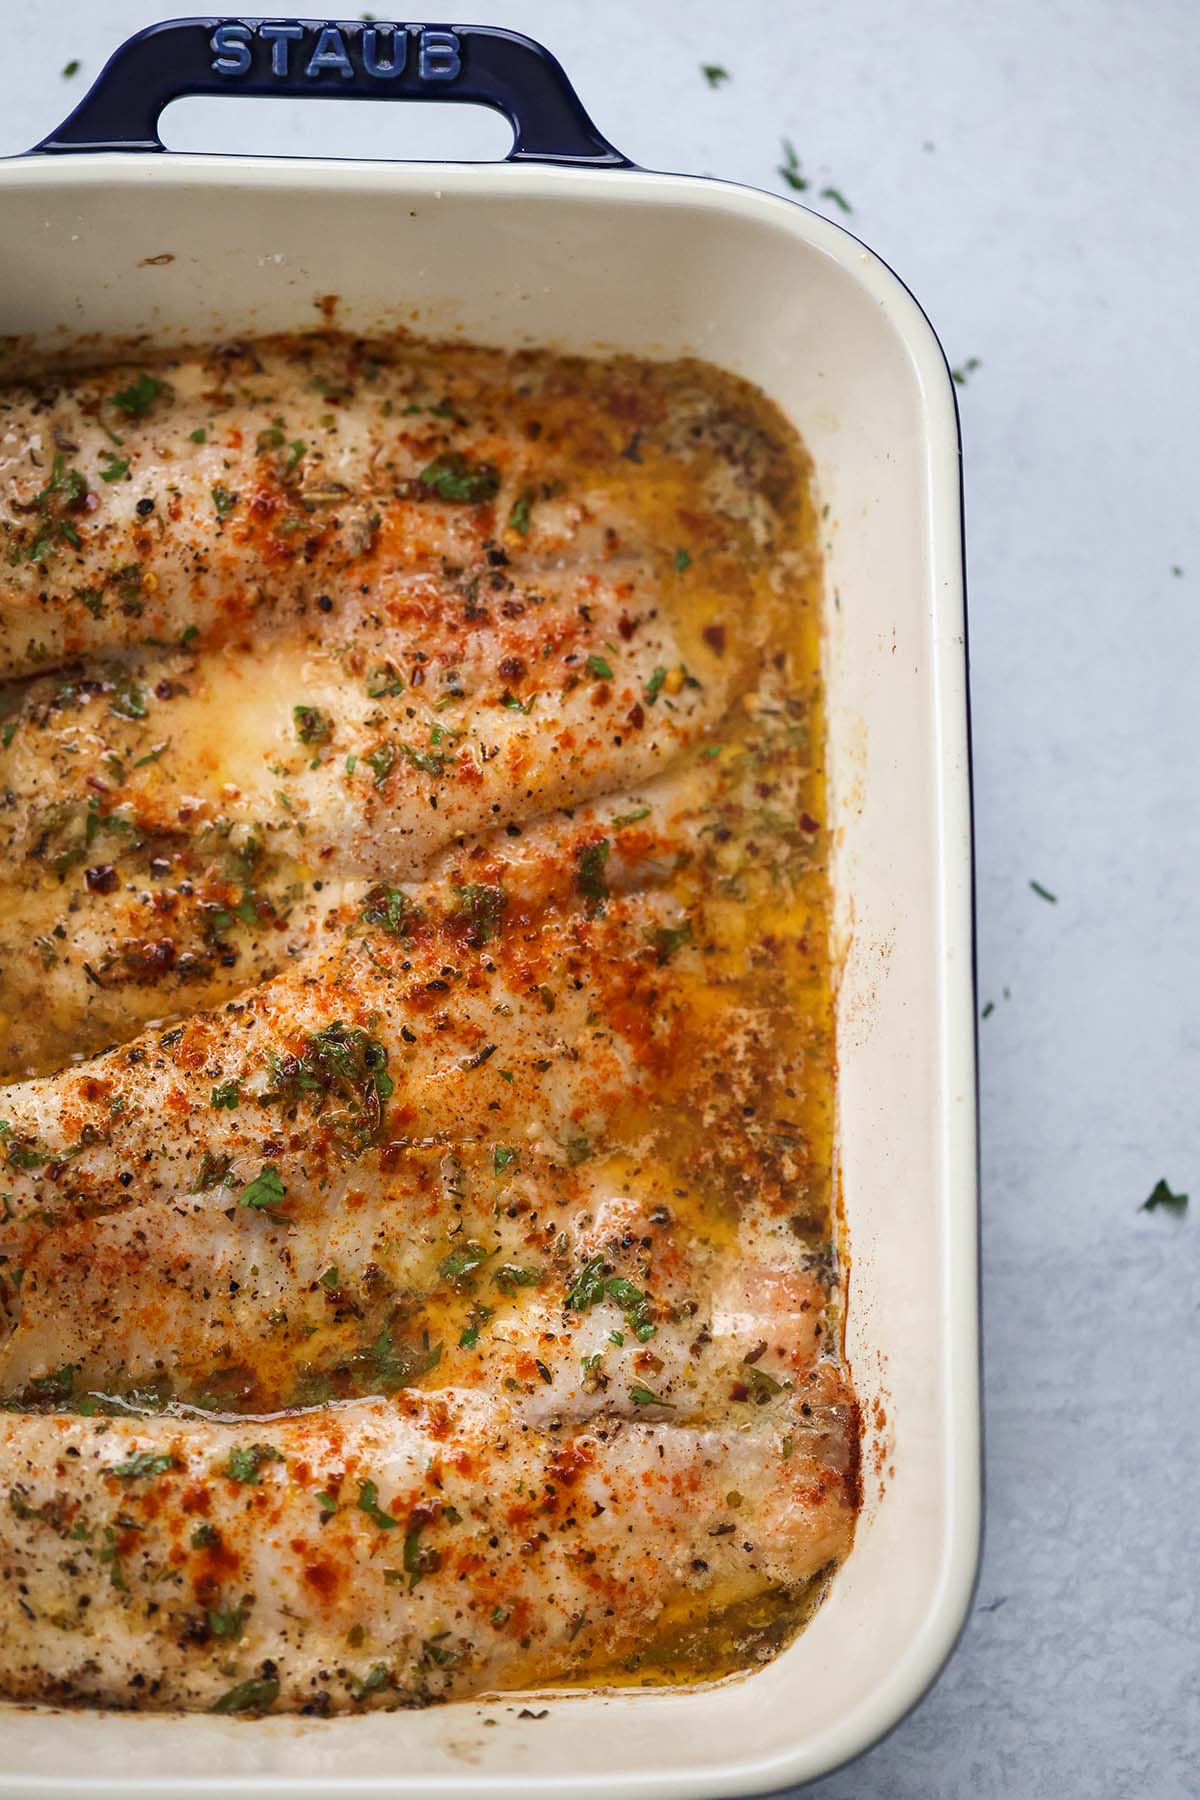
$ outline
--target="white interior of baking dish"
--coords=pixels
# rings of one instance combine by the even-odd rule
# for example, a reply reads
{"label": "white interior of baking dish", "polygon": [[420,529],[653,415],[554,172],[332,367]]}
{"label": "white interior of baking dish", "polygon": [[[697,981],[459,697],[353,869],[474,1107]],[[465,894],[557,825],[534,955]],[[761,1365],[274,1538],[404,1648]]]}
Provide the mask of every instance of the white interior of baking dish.
{"label": "white interior of baking dish", "polygon": [[866,1503],[854,1553],[807,1633],[754,1677],[700,1690],[563,1697],[540,1720],[519,1719],[520,1700],[332,1721],[166,1718],[0,1711],[0,1794],[297,1795],[742,1794],[812,1777],[854,1753],[900,1717],[938,1670],[968,1606],[977,1556],[979,1484],[973,1020],[968,781],[957,434],[951,385],[930,327],[897,279],[847,233],[787,202],[711,182],[630,172],[294,163],[112,155],[32,160],[0,166],[0,333],[35,333],[47,345],[141,331],[167,343],[318,323],[317,296],[340,295],[339,323],[354,329],[398,321],[429,335],[656,355],[697,353],[759,383],[795,422],[813,454],[829,515],[827,664],[838,925],[848,949],[840,995],[840,1158],[852,1272],[848,1349],[866,1414]]}

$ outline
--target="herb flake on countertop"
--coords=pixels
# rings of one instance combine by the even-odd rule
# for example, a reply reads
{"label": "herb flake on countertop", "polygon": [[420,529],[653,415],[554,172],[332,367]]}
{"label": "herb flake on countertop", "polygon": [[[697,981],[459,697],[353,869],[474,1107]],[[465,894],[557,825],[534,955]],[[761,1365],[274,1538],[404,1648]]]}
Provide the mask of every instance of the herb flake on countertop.
{"label": "herb flake on countertop", "polygon": [[839,189],[831,185],[827,185],[820,190],[819,198],[831,200],[844,213],[848,215],[853,212],[853,208]]}
{"label": "herb flake on countertop", "polygon": [[1030,889],[1041,898],[1051,904],[1058,904],[1058,896],[1032,877],[1029,881]]}
{"label": "herb flake on countertop", "polygon": [[1160,1178],[1149,1196],[1138,1209],[1145,1211],[1155,1211],[1162,1207],[1175,1214],[1181,1216],[1188,1208],[1189,1196],[1185,1193],[1173,1193],[1165,1179]]}
{"label": "herb flake on countertop", "polygon": [[721,65],[711,64],[701,64],[701,71],[710,89],[717,89],[731,79],[728,70]]}
{"label": "herb flake on countertop", "polygon": [[71,79],[79,72],[82,65],[79,59],[72,58],[64,66],[61,71],[61,77],[64,79]]}
{"label": "herb flake on countertop", "polygon": [[979,358],[973,356],[968,358],[961,366],[951,367],[951,376],[956,385],[963,386],[967,385],[969,378],[981,365]]}
{"label": "herb flake on countertop", "polygon": [[791,139],[782,138],[783,161],[778,165],[777,172],[782,179],[794,192],[805,192],[810,184],[803,174],[800,160]]}

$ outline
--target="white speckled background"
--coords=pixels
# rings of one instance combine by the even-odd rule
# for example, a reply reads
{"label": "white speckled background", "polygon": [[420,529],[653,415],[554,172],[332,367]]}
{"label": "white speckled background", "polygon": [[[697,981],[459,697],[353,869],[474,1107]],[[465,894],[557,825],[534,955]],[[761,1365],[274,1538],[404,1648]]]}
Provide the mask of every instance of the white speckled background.
{"label": "white speckled background", "polygon": [[[1200,7],[1195,0],[752,0],[508,0],[470,15],[527,31],[556,50],[602,130],[637,162],[779,188],[780,137],[791,137],[814,187],[836,185],[854,208],[849,224],[899,271],[929,312],[953,364],[980,359],[963,392],[976,771],[981,999],[996,1007],[981,1025],[987,1448],[987,1543],[976,1609],[947,1672],[916,1713],[859,1763],[808,1790],[822,1800],[1178,1800],[1200,1793],[1200,1282],[1200,417],[1200,204]],[[182,148],[353,154],[498,155],[508,142],[502,121],[476,111],[195,100],[169,114],[167,140]],[[120,37],[172,11],[170,0],[0,0],[0,155],[24,150],[64,116]],[[1137,1210],[1160,1176],[1194,1195],[1190,1218]],[[710,92],[700,63],[725,64],[733,79]],[[1034,877],[1059,896],[1054,906],[1030,891]]]}

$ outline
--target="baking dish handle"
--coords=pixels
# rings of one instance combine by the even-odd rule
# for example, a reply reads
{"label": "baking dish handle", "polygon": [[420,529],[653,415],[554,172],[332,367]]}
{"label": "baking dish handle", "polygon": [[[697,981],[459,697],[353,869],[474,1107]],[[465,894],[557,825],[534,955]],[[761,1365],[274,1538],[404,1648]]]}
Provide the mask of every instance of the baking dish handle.
{"label": "baking dish handle", "polygon": [[211,17],[177,19],[151,26],[127,40],[110,58],[86,96],[62,125],[34,148],[40,152],[163,151],[157,125],[164,106],[182,96],[227,94],[453,101],[486,105],[505,114],[515,133],[509,159],[610,167],[632,166],[597,132],[556,58],[534,40],[501,28],[482,26],[424,26],[371,20],[335,21]]}

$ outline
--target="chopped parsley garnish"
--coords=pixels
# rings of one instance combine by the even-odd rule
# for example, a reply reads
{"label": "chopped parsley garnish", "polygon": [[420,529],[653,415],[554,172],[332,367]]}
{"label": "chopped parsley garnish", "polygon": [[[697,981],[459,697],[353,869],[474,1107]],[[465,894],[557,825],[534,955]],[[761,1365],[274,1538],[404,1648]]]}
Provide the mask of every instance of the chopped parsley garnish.
{"label": "chopped parsley garnish", "polygon": [[366,896],[360,917],[365,924],[381,927],[394,936],[402,936],[418,914],[418,910],[401,889],[384,884],[378,884]]}
{"label": "chopped parsley garnish", "polygon": [[190,1192],[196,1193],[202,1192],[221,1185],[232,1185],[229,1180],[233,1158],[227,1156],[216,1157],[206,1150],[202,1156],[199,1170]]}
{"label": "chopped parsley garnish", "polygon": [[714,90],[731,79],[728,70],[721,65],[711,64],[702,64],[701,71],[709,87]]}
{"label": "chopped parsley garnish", "polygon": [[658,666],[653,671],[645,692],[645,699],[648,704],[654,704],[658,697],[666,680],[668,671],[664,666]]}
{"label": "chopped parsley garnish", "polygon": [[589,1159],[593,1153],[592,1146],[586,1137],[580,1135],[568,1139],[565,1147],[568,1165],[574,1167]]}
{"label": "chopped parsley garnish", "polygon": [[[402,743],[400,748],[407,761],[416,769],[435,776],[440,776],[443,772],[445,757],[437,751],[421,751],[406,743]],[[387,747],[394,761],[394,752],[389,744]]]}
{"label": "chopped parsley garnish", "polygon": [[374,1481],[370,1479],[360,1482],[356,1507],[368,1517],[380,1530],[392,1530],[398,1526],[399,1521],[380,1507],[378,1499],[378,1488]]}
{"label": "chopped parsley garnish", "polygon": [[511,1264],[505,1264],[493,1273],[492,1280],[504,1292],[511,1295],[519,1288],[538,1285],[541,1279],[541,1271],[534,1268],[524,1268]]}
{"label": "chopped parsley garnish", "polygon": [[216,485],[211,490],[211,495],[218,517],[223,520],[230,514],[236,503],[236,498],[224,485]]}
{"label": "chopped parsley garnish", "polygon": [[487,462],[476,462],[463,452],[455,451],[438,458],[421,471],[419,478],[420,484],[444,500],[458,503],[477,504],[492,499],[500,488],[500,474],[495,465]]}
{"label": "chopped parsley garnish", "polygon": [[381,787],[396,762],[396,749],[391,743],[386,742],[377,746],[362,758],[374,773],[374,786]]}
{"label": "chopped parsley garnish", "polygon": [[439,1266],[439,1275],[460,1291],[469,1291],[473,1286],[473,1274],[495,1254],[472,1239],[450,1250]]}
{"label": "chopped parsley garnish", "polygon": [[1048,903],[1057,904],[1058,897],[1039,882],[1031,878],[1028,885],[1032,891]]}
{"label": "chopped parsley garnish", "polygon": [[651,810],[649,806],[643,805],[623,814],[614,816],[612,823],[615,828],[622,828],[641,821],[649,816]]}
{"label": "chopped parsley garnish", "polygon": [[740,1379],[747,1391],[746,1398],[756,1405],[763,1405],[783,1391],[783,1384],[749,1362],[742,1362],[740,1374]]}
{"label": "chopped parsley garnish", "polygon": [[18,721],[10,720],[4,724],[0,732],[0,744],[7,749],[11,744],[18,728]]}
{"label": "chopped parsley garnish", "polygon": [[216,1528],[208,1523],[200,1523],[191,1534],[190,1543],[193,1549],[215,1548],[220,1542],[220,1535]]}
{"label": "chopped parsley garnish", "polygon": [[232,1111],[238,1107],[240,1100],[240,1087],[237,1079],[232,1079],[215,1086],[211,1091],[211,1105],[215,1110],[227,1109]]}
{"label": "chopped parsley garnish", "polygon": [[113,404],[129,416],[142,416],[146,414],[154,400],[163,389],[164,383],[142,371],[130,386],[116,392],[112,396]]}
{"label": "chopped parsley garnish", "polygon": [[593,917],[601,913],[609,894],[605,873],[611,847],[610,839],[605,838],[582,847],[578,853],[574,883],[576,890],[585,898],[587,915]]}
{"label": "chopped parsley garnish", "polygon": [[[431,1639],[422,1640],[422,1662],[431,1661],[440,1667],[452,1667],[458,1660],[459,1653],[447,1648],[440,1640],[450,1636],[449,1630],[444,1630]],[[450,1509],[446,1509],[446,1515],[448,1518]],[[544,1714],[534,1716],[546,1716]]]}
{"label": "chopped parsley garnish", "polygon": [[128,473],[130,466],[130,459],[117,456],[114,452],[105,450],[101,452],[101,458],[106,465],[100,472],[100,479],[107,483],[115,483],[123,479]]}
{"label": "chopped parsley garnish", "polygon": [[389,1685],[393,1678],[387,1666],[383,1664],[374,1664],[363,1679],[356,1684],[353,1690],[354,1701],[360,1701]]}
{"label": "chopped parsley garnish", "polygon": [[223,1471],[227,1477],[243,1485],[258,1485],[261,1468],[268,1463],[285,1461],[284,1455],[273,1446],[258,1443],[248,1446],[237,1446],[231,1450]]}
{"label": "chopped parsley garnish", "polygon": [[61,496],[67,506],[78,506],[87,497],[88,487],[86,478],[78,469],[66,467],[64,455],[56,451],[52,464],[50,480],[45,488],[36,496],[34,504],[40,510],[55,496]]}
{"label": "chopped parsley garnish", "polygon": [[1185,1193],[1173,1193],[1165,1179],[1160,1179],[1151,1193],[1138,1210],[1156,1211],[1159,1207],[1165,1207],[1170,1211],[1180,1215],[1188,1208],[1189,1196]]}
{"label": "chopped parsley garnish", "polygon": [[135,1453],[123,1462],[107,1468],[104,1472],[126,1481],[156,1478],[175,1466],[175,1457],[170,1453],[143,1452]]}
{"label": "chopped parsley garnish", "polygon": [[229,1608],[208,1610],[207,1619],[212,1635],[220,1639],[237,1639],[241,1637],[247,1616],[247,1609],[241,1605]]}
{"label": "chopped parsley garnish", "polygon": [[461,931],[467,943],[478,948],[489,942],[498,932],[508,904],[508,897],[500,886],[489,884],[469,884],[455,888],[458,903],[450,916],[451,924]]}
{"label": "chopped parsley garnish", "polygon": [[246,1680],[224,1694],[212,1707],[213,1713],[226,1714],[253,1712],[260,1713],[269,1710],[277,1700],[281,1685],[276,1677],[260,1677]]}
{"label": "chopped parsley garnish", "polygon": [[497,1144],[493,1148],[493,1169],[496,1174],[500,1174],[514,1165],[519,1166],[521,1153],[517,1147]]}
{"label": "chopped parsley garnish", "polygon": [[808,189],[809,183],[802,173],[802,167],[794,146],[791,141],[785,138],[782,142],[784,160],[778,167],[778,172],[787,185],[795,191],[802,192]]}
{"label": "chopped parsley garnish", "polygon": [[296,705],[292,709],[296,733],[300,742],[306,745],[326,743],[332,735],[332,725],[326,714],[314,706]]}
{"label": "chopped parsley garnish", "polygon": [[675,1403],[655,1395],[652,1391],[642,1385],[634,1385],[629,1390],[630,1398],[636,1405],[655,1405],[666,1408],[674,1408]]}
{"label": "chopped parsley garnish", "polygon": [[691,566],[692,558],[689,552],[684,548],[680,548],[675,551],[673,560],[675,570],[680,573],[684,572]]}
{"label": "chopped parsley garnish", "polygon": [[425,1575],[437,1571],[441,1565],[441,1555],[436,1549],[423,1547],[420,1542],[421,1533],[430,1521],[415,1514],[411,1518],[404,1540],[402,1561],[405,1572],[409,1575],[409,1588],[414,1589]]}
{"label": "chopped parsley garnish", "polygon": [[392,663],[386,662],[371,669],[367,677],[367,693],[370,698],[390,697],[400,695],[404,690],[405,682]]}
{"label": "chopped parsley garnish", "polygon": [[66,1405],[74,1398],[77,1370],[75,1365],[67,1364],[46,1375],[34,1378],[28,1385],[29,1396],[52,1405]]}
{"label": "chopped parsley garnish", "polygon": [[533,497],[531,490],[525,488],[513,504],[508,517],[508,527],[525,536],[529,529],[531,508]]}
{"label": "chopped parsley garnish", "polygon": [[585,1311],[606,1298],[612,1298],[621,1309],[627,1323],[639,1342],[645,1342],[655,1335],[656,1328],[652,1318],[653,1304],[649,1296],[624,1277],[604,1274],[604,1257],[595,1255],[584,1264],[567,1291],[564,1304],[568,1310]]}
{"label": "chopped parsley garnish", "polygon": [[244,1186],[239,1201],[240,1206],[273,1213],[283,1204],[286,1196],[285,1186],[276,1167],[267,1163],[255,1177]]}
{"label": "chopped parsley garnish", "polygon": [[207,439],[207,432],[205,427],[201,426],[192,431],[189,435],[190,441],[198,445],[202,445],[206,443]]}
{"label": "chopped parsley garnish", "polygon": [[587,673],[595,678],[605,680],[611,680],[613,675],[612,668],[605,658],[593,652],[587,657],[585,666]]}
{"label": "chopped parsley garnish", "polygon": [[126,677],[116,683],[110,705],[110,710],[114,715],[132,720],[141,720],[147,716],[146,692],[138,682],[130,677]]}
{"label": "chopped parsley garnish", "polygon": [[394,1343],[390,1329],[385,1328],[364,1354],[355,1359],[362,1365],[356,1382],[362,1391],[392,1393],[411,1384],[439,1364],[442,1352],[441,1344],[430,1345],[427,1333],[423,1334],[420,1344],[409,1342]]}
{"label": "chopped parsley garnish", "polygon": [[659,927],[654,930],[653,941],[658,965],[664,965],[677,950],[693,941],[691,921],[685,920],[675,927]]}
{"label": "chopped parsley garnish", "polygon": [[31,562],[41,561],[52,546],[61,541],[76,549],[80,547],[79,533],[66,514],[78,511],[84,503],[89,492],[86,477],[77,469],[67,467],[63,453],[56,451],[47,485],[34,499],[34,506],[41,518],[31,541],[13,554],[13,561],[22,558]]}
{"label": "chopped parsley garnish", "polygon": [[316,1117],[326,1116],[334,1136],[349,1149],[360,1151],[378,1140],[383,1127],[385,1106],[395,1087],[387,1071],[388,1055],[386,1047],[362,1028],[345,1026],[340,1020],[307,1037],[300,1055],[272,1056],[272,1084],[264,1098],[268,1104],[279,1103],[288,1111],[305,1103]]}
{"label": "chopped parsley garnish", "polygon": [[487,1324],[493,1315],[494,1309],[478,1304],[472,1306],[467,1323],[459,1337],[459,1347],[472,1349],[477,1346],[481,1328]]}

